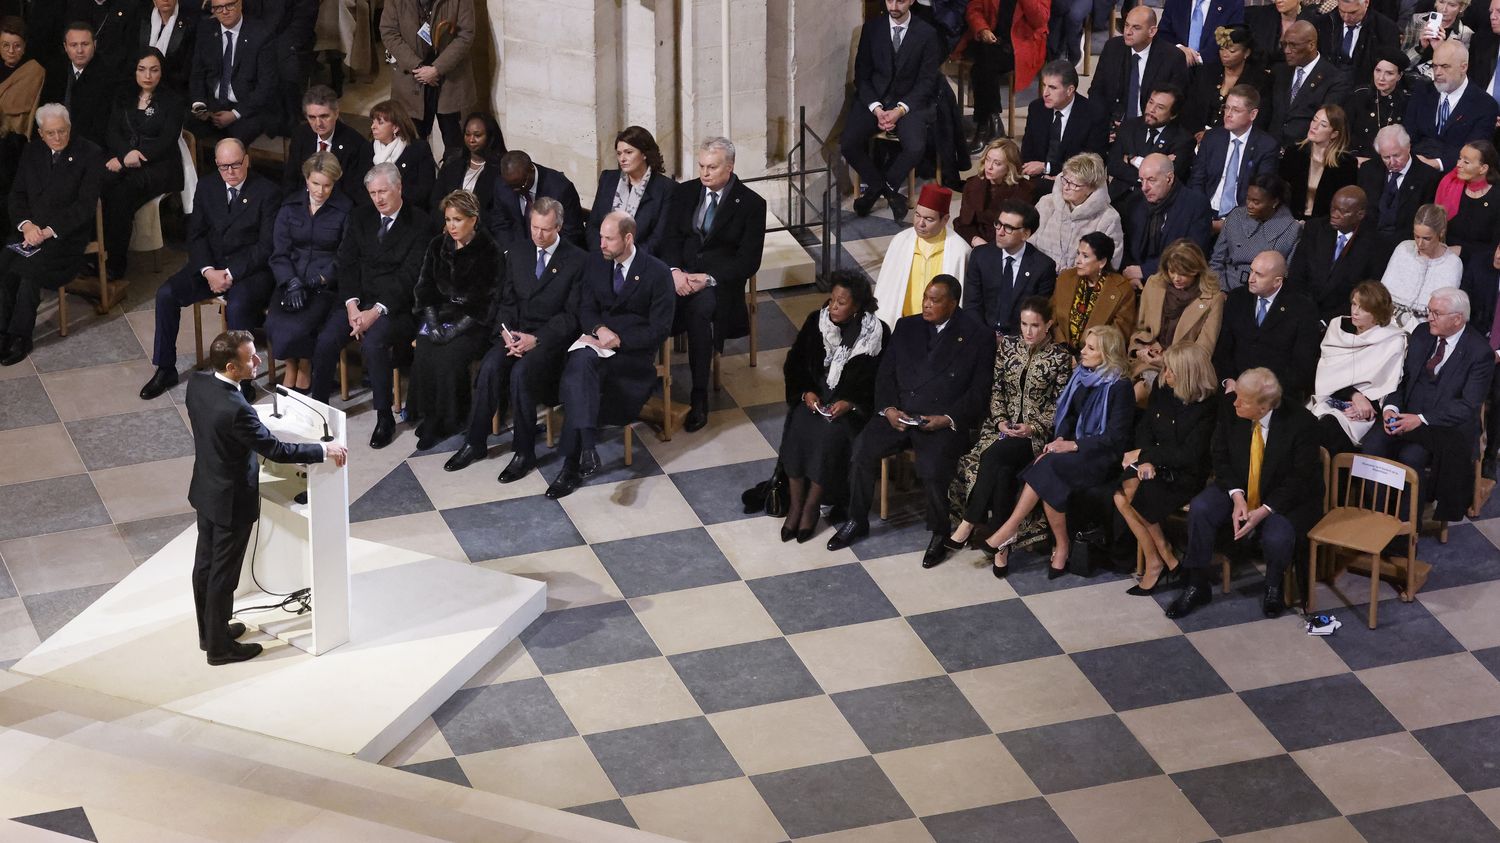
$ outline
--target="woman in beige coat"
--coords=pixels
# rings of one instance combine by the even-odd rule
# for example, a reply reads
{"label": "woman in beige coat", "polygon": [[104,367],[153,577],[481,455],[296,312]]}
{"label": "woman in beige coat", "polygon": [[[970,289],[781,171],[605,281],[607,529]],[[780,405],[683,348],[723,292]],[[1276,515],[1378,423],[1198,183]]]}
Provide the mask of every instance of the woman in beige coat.
{"label": "woman in beige coat", "polygon": [[1107,172],[1103,159],[1095,153],[1082,153],[1067,160],[1053,186],[1052,192],[1042,197],[1036,204],[1040,220],[1039,226],[1028,242],[1052,259],[1060,272],[1073,266],[1077,244],[1083,235],[1096,231],[1102,232],[1114,242],[1116,259],[1110,264],[1117,269],[1124,251],[1123,230],[1120,215],[1110,204],[1108,191],[1105,187]]}
{"label": "woman in beige coat", "polygon": [[1168,245],[1161,255],[1157,272],[1147,280],[1140,299],[1136,329],[1130,340],[1128,354],[1138,404],[1143,407],[1164,366],[1164,351],[1180,341],[1196,343],[1212,356],[1221,327],[1225,297],[1217,277],[1209,268],[1202,250],[1189,239],[1180,239]]}
{"label": "woman in beige coat", "polygon": [[467,0],[388,0],[381,17],[380,30],[382,41],[393,62],[392,95],[414,118],[419,136],[425,140],[429,137],[434,120],[440,125],[445,152],[463,149],[461,116],[477,99],[470,56],[475,34],[474,1]]}

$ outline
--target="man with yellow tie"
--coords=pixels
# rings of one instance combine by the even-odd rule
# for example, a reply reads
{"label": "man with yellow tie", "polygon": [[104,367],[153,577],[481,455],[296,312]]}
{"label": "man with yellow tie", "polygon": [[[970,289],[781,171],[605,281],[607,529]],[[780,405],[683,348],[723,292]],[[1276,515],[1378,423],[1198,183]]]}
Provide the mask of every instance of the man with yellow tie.
{"label": "man with yellow tie", "polygon": [[1269,368],[1248,368],[1237,379],[1232,413],[1223,414],[1215,430],[1212,451],[1214,480],[1192,500],[1188,518],[1188,546],[1182,562],[1189,574],[1189,583],[1165,611],[1168,618],[1180,618],[1211,601],[1212,563],[1220,531],[1228,526],[1236,543],[1258,534],[1267,573],[1262,605],[1265,617],[1278,617],[1285,608],[1283,580],[1301,540],[1321,516],[1324,486],[1315,419],[1299,404],[1282,405],[1282,387]]}
{"label": "man with yellow tie", "polygon": [[893,237],[879,272],[876,284],[877,314],[892,330],[898,318],[922,313],[923,294],[929,282],[938,275],[950,275],[963,284],[971,246],[949,226],[953,191],[930,182],[922,188],[913,216],[913,228],[903,230]]}

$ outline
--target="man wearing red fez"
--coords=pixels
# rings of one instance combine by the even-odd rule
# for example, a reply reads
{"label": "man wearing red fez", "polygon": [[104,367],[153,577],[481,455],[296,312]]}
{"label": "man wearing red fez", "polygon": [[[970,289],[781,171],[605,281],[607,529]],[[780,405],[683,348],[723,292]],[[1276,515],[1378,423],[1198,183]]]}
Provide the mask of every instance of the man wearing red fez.
{"label": "man wearing red fez", "polygon": [[941,274],[951,275],[962,284],[971,247],[948,226],[953,192],[936,184],[927,184],[922,189],[913,217],[913,228],[903,230],[892,239],[878,275],[876,289],[879,317],[892,328],[898,318],[921,312],[923,293],[930,279]]}

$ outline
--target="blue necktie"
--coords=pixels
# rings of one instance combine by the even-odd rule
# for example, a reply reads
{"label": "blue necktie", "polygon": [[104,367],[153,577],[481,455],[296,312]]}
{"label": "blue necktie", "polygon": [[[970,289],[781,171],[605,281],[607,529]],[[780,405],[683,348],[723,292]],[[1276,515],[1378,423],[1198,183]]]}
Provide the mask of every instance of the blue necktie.
{"label": "blue necktie", "polygon": [[1497,60],[1495,70],[1489,87],[1489,91],[1495,100],[1500,104],[1500,60]]}
{"label": "blue necktie", "polygon": [[227,102],[229,98],[233,64],[233,33],[229,31],[224,31],[224,46],[222,55],[221,76],[218,92],[218,98],[223,102]]}
{"label": "blue necktie", "polygon": [[705,236],[711,231],[718,206],[718,194],[715,192],[710,192],[708,205],[704,213],[701,233]]}
{"label": "blue necktie", "polygon": [[1132,52],[1131,58],[1132,62],[1128,87],[1125,115],[1128,119],[1140,115],[1140,86],[1141,58],[1139,53]]}
{"label": "blue necktie", "polygon": [[539,247],[535,269],[535,278],[540,279],[545,270],[546,264],[546,254],[545,249]]}
{"label": "blue necktie", "polygon": [[1333,260],[1336,263],[1345,247],[1346,246],[1349,235],[1341,233],[1337,238]]}
{"label": "blue necktie", "polygon": [[1355,28],[1354,26],[1346,26],[1342,41],[1341,50],[1342,56],[1346,59],[1352,59],[1352,52]]}
{"label": "blue necktie", "polygon": [[1238,171],[1240,167],[1240,139],[1233,139],[1231,152],[1227,164],[1223,181],[1223,186],[1219,199],[1218,209],[1221,216],[1227,215],[1229,211],[1237,206],[1237,191]]}
{"label": "blue necktie", "polygon": [[388,232],[392,222],[392,218],[388,216],[382,216],[380,228],[378,234],[378,241],[382,241]]}
{"label": "blue necktie", "polygon": [[1450,113],[1449,100],[1445,95],[1441,101],[1438,111],[1437,118],[1436,130],[1438,134],[1442,133],[1449,118]]}
{"label": "blue necktie", "polygon": [[1298,67],[1295,72],[1293,82],[1288,99],[1289,104],[1294,101],[1303,83],[1305,72],[1305,67]]}
{"label": "blue necktie", "polygon": [[1190,29],[1188,39],[1188,46],[1194,50],[1198,50],[1201,42],[1204,28],[1207,0],[1195,0],[1190,21]]}
{"label": "blue necktie", "polygon": [[613,277],[613,291],[617,296],[621,293],[625,285],[625,277],[623,271],[623,266],[619,263],[615,263]]}
{"label": "blue necktie", "polygon": [[1268,300],[1263,297],[1259,297],[1256,315],[1256,322],[1258,327],[1262,325],[1266,315],[1268,307]]}

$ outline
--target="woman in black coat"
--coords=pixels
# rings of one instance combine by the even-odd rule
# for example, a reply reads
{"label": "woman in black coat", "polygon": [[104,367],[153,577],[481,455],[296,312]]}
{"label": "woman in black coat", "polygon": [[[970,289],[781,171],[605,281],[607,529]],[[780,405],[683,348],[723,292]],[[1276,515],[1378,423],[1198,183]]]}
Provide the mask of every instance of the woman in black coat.
{"label": "woman in black coat", "polygon": [[824,497],[841,501],[854,439],[871,417],[878,362],[889,332],[875,313],[875,297],[868,278],[859,273],[841,271],[831,274],[829,303],[807,317],[783,364],[788,409],[779,456],[788,479],[789,509],[780,534],[782,541],[805,542],[815,534]]}
{"label": "woman in black coat", "polygon": [[[438,170],[431,200],[434,205],[455,191],[466,190],[478,197],[481,208],[489,207],[498,175],[498,161],[507,150],[500,127],[493,116],[485,112],[472,112],[465,119],[463,136],[464,148],[449,151],[445,160]],[[442,223],[442,214],[434,208],[434,216]]]}
{"label": "woman in black coat", "polygon": [[392,163],[398,168],[401,178],[401,193],[403,205],[409,205],[425,214],[431,212],[436,173],[432,151],[427,141],[417,137],[415,126],[405,108],[392,99],[374,105],[370,111],[373,156],[371,164]]}
{"label": "woman in black coat", "polygon": [[112,280],[124,277],[134,214],[144,205],[161,194],[182,189],[184,173],[179,146],[186,107],[178,93],[162,84],[164,63],[161,52],[149,46],[141,51],[134,67],[135,85],[131,86],[113,104],[105,132],[106,171],[101,182],[105,245],[108,254],[107,269]]}
{"label": "woman in black coat", "polygon": [[1346,110],[1349,119],[1350,149],[1357,157],[1366,159],[1377,157],[1373,147],[1375,135],[1386,126],[1402,122],[1411,95],[1404,73],[1408,63],[1407,56],[1398,48],[1392,47],[1381,52],[1374,66],[1370,79],[1363,80],[1350,97]]}
{"label": "woman in black coat", "polygon": [[622,210],[631,215],[637,225],[636,246],[653,255],[664,231],[669,202],[676,184],[665,172],[663,156],[656,141],[649,131],[639,126],[629,126],[616,136],[615,147],[619,169],[601,171],[593,205],[588,219],[585,239],[590,250],[599,253],[598,229],[606,215],[614,210]]}
{"label": "woman in black coat", "polygon": [[1220,63],[1196,67],[1180,108],[1180,124],[1199,139],[1207,129],[1222,124],[1224,102],[1230,89],[1240,84],[1249,84],[1262,96],[1262,113],[1269,107],[1270,74],[1262,60],[1254,54],[1250,29],[1243,25],[1216,28],[1215,38],[1220,50]]}
{"label": "woman in black coat", "polygon": [[420,326],[416,340],[407,410],[417,420],[418,448],[426,451],[451,434],[462,430],[469,416],[472,396],[471,363],[481,358],[489,346],[490,316],[505,267],[503,252],[484,228],[479,226],[480,207],[474,194],[459,190],[445,197],[438,205],[444,219],[444,231],[429,244],[414,292],[414,308]]}
{"label": "woman in black coat", "polygon": [[1294,218],[1304,220],[1328,215],[1333,195],[1341,188],[1357,184],[1358,159],[1348,150],[1349,138],[1347,120],[1344,110],[1338,104],[1328,103],[1317,111],[1311,121],[1305,139],[1285,149],[1280,164],[1280,175],[1287,182],[1286,203]]}
{"label": "woman in black coat", "polygon": [[1209,454],[1218,407],[1216,377],[1209,353],[1196,344],[1184,343],[1169,348],[1164,357],[1163,381],[1169,389],[1154,389],[1135,428],[1135,447],[1123,455],[1122,464],[1127,474],[1113,500],[1137,541],[1146,563],[1140,582],[1127,590],[1130,595],[1149,595],[1177,584],[1178,561],[1160,525],[1205,487],[1210,463]]}

